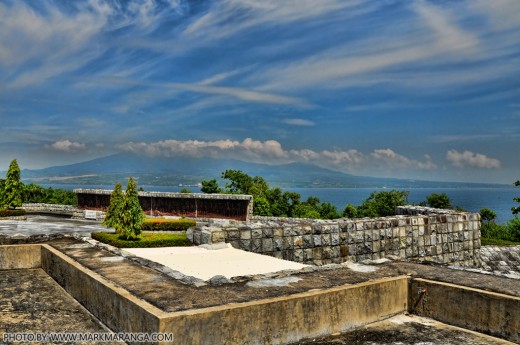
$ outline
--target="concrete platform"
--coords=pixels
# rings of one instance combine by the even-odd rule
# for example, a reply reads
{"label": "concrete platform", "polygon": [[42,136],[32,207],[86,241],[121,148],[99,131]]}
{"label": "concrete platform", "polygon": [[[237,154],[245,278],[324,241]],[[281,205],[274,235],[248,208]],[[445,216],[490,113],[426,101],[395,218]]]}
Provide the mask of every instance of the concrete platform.
{"label": "concrete platform", "polygon": [[[40,268],[34,269],[0,270],[0,344],[10,344],[13,342],[3,340],[3,333],[113,333],[73,298],[58,284]],[[124,344],[117,342],[113,342],[105,344]]]}
{"label": "concrete platform", "polygon": [[130,248],[123,250],[125,251],[161,264],[186,275],[193,276],[205,280],[209,279],[216,275],[222,275],[228,278],[247,275],[263,274],[293,269],[298,270],[307,266],[302,264],[279,259],[269,256],[248,252],[234,248],[229,245],[218,249],[208,249],[201,247],[177,247],[155,248]]}

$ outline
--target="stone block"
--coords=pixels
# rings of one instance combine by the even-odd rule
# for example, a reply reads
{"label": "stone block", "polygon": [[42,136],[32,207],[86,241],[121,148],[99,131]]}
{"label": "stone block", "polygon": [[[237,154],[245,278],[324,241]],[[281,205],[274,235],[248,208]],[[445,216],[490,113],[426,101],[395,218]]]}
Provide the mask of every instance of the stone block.
{"label": "stone block", "polygon": [[314,247],[313,239],[313,235],[304,235],[303,238],[303,247],[306,248],[310,248]]}
{"label": "stone block", "polygon": [[283,229],[281,228],[275,228],[273,231],[273,236],[276,237],[283,237]]}
{"label": "stone block", "polygon": [[293,255],[293,260],[291,261],[299,262],[303,262],[304,260],[304,251],[301,249],[295,249]]}
{"label": "stone block", "polygon": [[251,251],[251,240],[249,239],[241,239],[240,242],[240,249],[247,251]]}
{"label": "stone block", "polygon": [[273,243],[274,241],[274,251],[282,251],[284,248],[283,242],[283,238],[274,238]]}
{"label": "stone block", "polygon": [[292,250],[294,248],[293,245],[292,237],[283,237],[283,250]]}
{"label": "stone block", "polygon": [[332,247],[331,248],[331,258],[339,258],[341,255],[340,247],[338,246],[334,246]]}
{"label": "stone block", "polygon": [[294,248],[304,248],[303,240],[303,236],[294,236],[293,239],[293,244]]}
{"label": "stone block", "polygon": [[381,246],[381,242],[379,241],[374,241],[372,244],[372,253],[380,252]]}
{"label": "stone block", "polygon": [[233,230],[227,230],[227,238],[229,241],[236,240],[240,239],[240,233],[237,228]]}
{"label": "stone block", "polygon": [[329,234],[322,234],[321,237],[321,242],[323,247],[330,246],[331,244],[331,235]]}
{"label": "stone block", "polygon": [[212,232],[212,236],[211,243],[216,243],[225,242],[226,240],[226,232],[222,231],[215,231],[217,232]]}
{"label": "stone block", "polygon": [[313,260],[314,259],[313,250],[312,248],[307,248],[309,249],[304,249],[303,255],[304,259],[304,262],[309,262]]}
{"label": "stone block", "polygon": [[262,244],[262,252],[271,252],[274,250],[273,245],[273,239],[269,238],[263,238],[262,240],[261,238]]}
{"label": "stone block", "polygon": [[262,228],[263,236],[263,237],[270,238],[274,237],[273,236],[273,229],[271,228],[264,228],[263,230]]}
{"label": "stone block", "polygon": [[243,240],[250,240],[251,238],[251,230],[241,230],[240,233],[240,239]]}
{"label": "stone block", "polygon": [[342,257],[346,257],[350,255],[349,248],[349,246],[347,245],[340,245],[340,256]]}
{"label": "stone block", "polygon": [[318,247],[322,245],[322,242],[321,235],[312,235],[313,241],[315,247]]}
{"label": "stone block", "polygon": [[340,239],[339,233],[332,233],[331,236],[331,244],[332,246],[336,246],[339,245]]}
{"label": "stone block", "polygon": [[263,229],[252,229],[251,232],[251,238],[254,239],[259,239],[263,237]]}

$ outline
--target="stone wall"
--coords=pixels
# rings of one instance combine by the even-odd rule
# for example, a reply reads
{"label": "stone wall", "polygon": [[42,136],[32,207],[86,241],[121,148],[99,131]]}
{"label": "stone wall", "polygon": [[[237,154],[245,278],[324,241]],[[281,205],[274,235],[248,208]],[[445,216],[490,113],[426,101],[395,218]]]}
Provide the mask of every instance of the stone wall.
{"label": "stone wall", "polygon": [[255,217],[252,222],[222,221],[213,221],[188,230],[188,237],[196,244],[211,244],[221,242],[226,242],[237,248],[293,261],[318,265],[351,261],[377,260],[389,256],[410,260],[425,261],[466,266],[475,266],[479,264],[480,235],[480,215],[473,213],[459,213],[452,211],[423,208],[421,212],[428,213],[408,216],[402,213],[419,213],[416,207],[404,207],[397,211],[403,214],[390,217],[354,219],[340,219],[331,221],[281,218],[265,218]]}
{"label": "stone wall", "polygon": [[24,203],[21,208],[25,210],[28,213],[32,213],[49,214],[60,215],[71,216],[79,210],[76,207],[69,205],[52,204],[38,203]]}
{"label": "stone wall", "polygon": [[[222,194],[182,193],[148,192],[141,191],[139,193],[139,200],[142,207],[146,214],[150,216],[177,216],[195,218],[211,218],[232,219],[245,221],[251,218],[253,210],[253,203],[252,196],[248,195]],[[83,210],[104,211],[108,208],[110,201],[110,195],[112,191],[108,190],[82,189],[75,189],[78,199],[78,208]]]}

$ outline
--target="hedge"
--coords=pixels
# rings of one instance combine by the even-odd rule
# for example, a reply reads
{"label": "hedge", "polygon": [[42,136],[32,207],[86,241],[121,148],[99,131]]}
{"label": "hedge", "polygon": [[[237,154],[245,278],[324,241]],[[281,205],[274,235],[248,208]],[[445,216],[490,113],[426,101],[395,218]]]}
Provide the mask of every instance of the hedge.
{"label": "hedge", "polygon": [[0,217],[11,217],[24,216],[26,213],[27,212],[23,209],[0,209]]}
{"label": "hedge", "polygon": [[196,222],[192,220],[180,219],[176,220],[160,218],[149,218],[143,222],[141,227],[143,231],[184,231],[191,227],[195,226]]}
{"label": "hedge", "polygon": [[118,238],[119,234],[103,232],[93,232],[91,234],[92,238],[101,242],[120,248],[142,248],[165,247],[173,247],[192,246],[192,243],[187,238],[185,234],[180,235],[174,234],[142,233],[140,238],[136,240],[123,240]]}

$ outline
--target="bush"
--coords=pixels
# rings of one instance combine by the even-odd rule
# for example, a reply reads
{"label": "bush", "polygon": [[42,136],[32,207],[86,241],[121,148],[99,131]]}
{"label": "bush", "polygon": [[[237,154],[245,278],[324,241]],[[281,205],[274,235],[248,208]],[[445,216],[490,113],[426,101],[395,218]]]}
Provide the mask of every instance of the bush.
{"label": "bush", "polygon": [[481,230],[481,236],[484,238],[496,239],[508,241],[520,242],[520,218],[516,217],[504,224],[497,224],[493,222],[489,223],[482,223]]}
{"label": "bush", "polygon": [[26,213],[26,211],[22,209],[0,209],[0,217],[11,217],[24,216]]}
{"label": "bush", "polygon": [[142,223],[141,227],[143,231],[183,231],[187,229],[196,225],[196,222],[192,220],[188,220],[184,219],[175,220],[159,218],[152,219],[147,219]]}
{"label": "bush", "polygon": [[127,240],[120,239],[118,234],[114,233],[100,232],[91,233],[92,238],[101,242],[120,248],[143,248],[166,247],[173,247],[192,246],[191,242],[187,238],[185,234],[180,235],[174,234],[143,233],[142,233],[140,238],[136,238]]}

